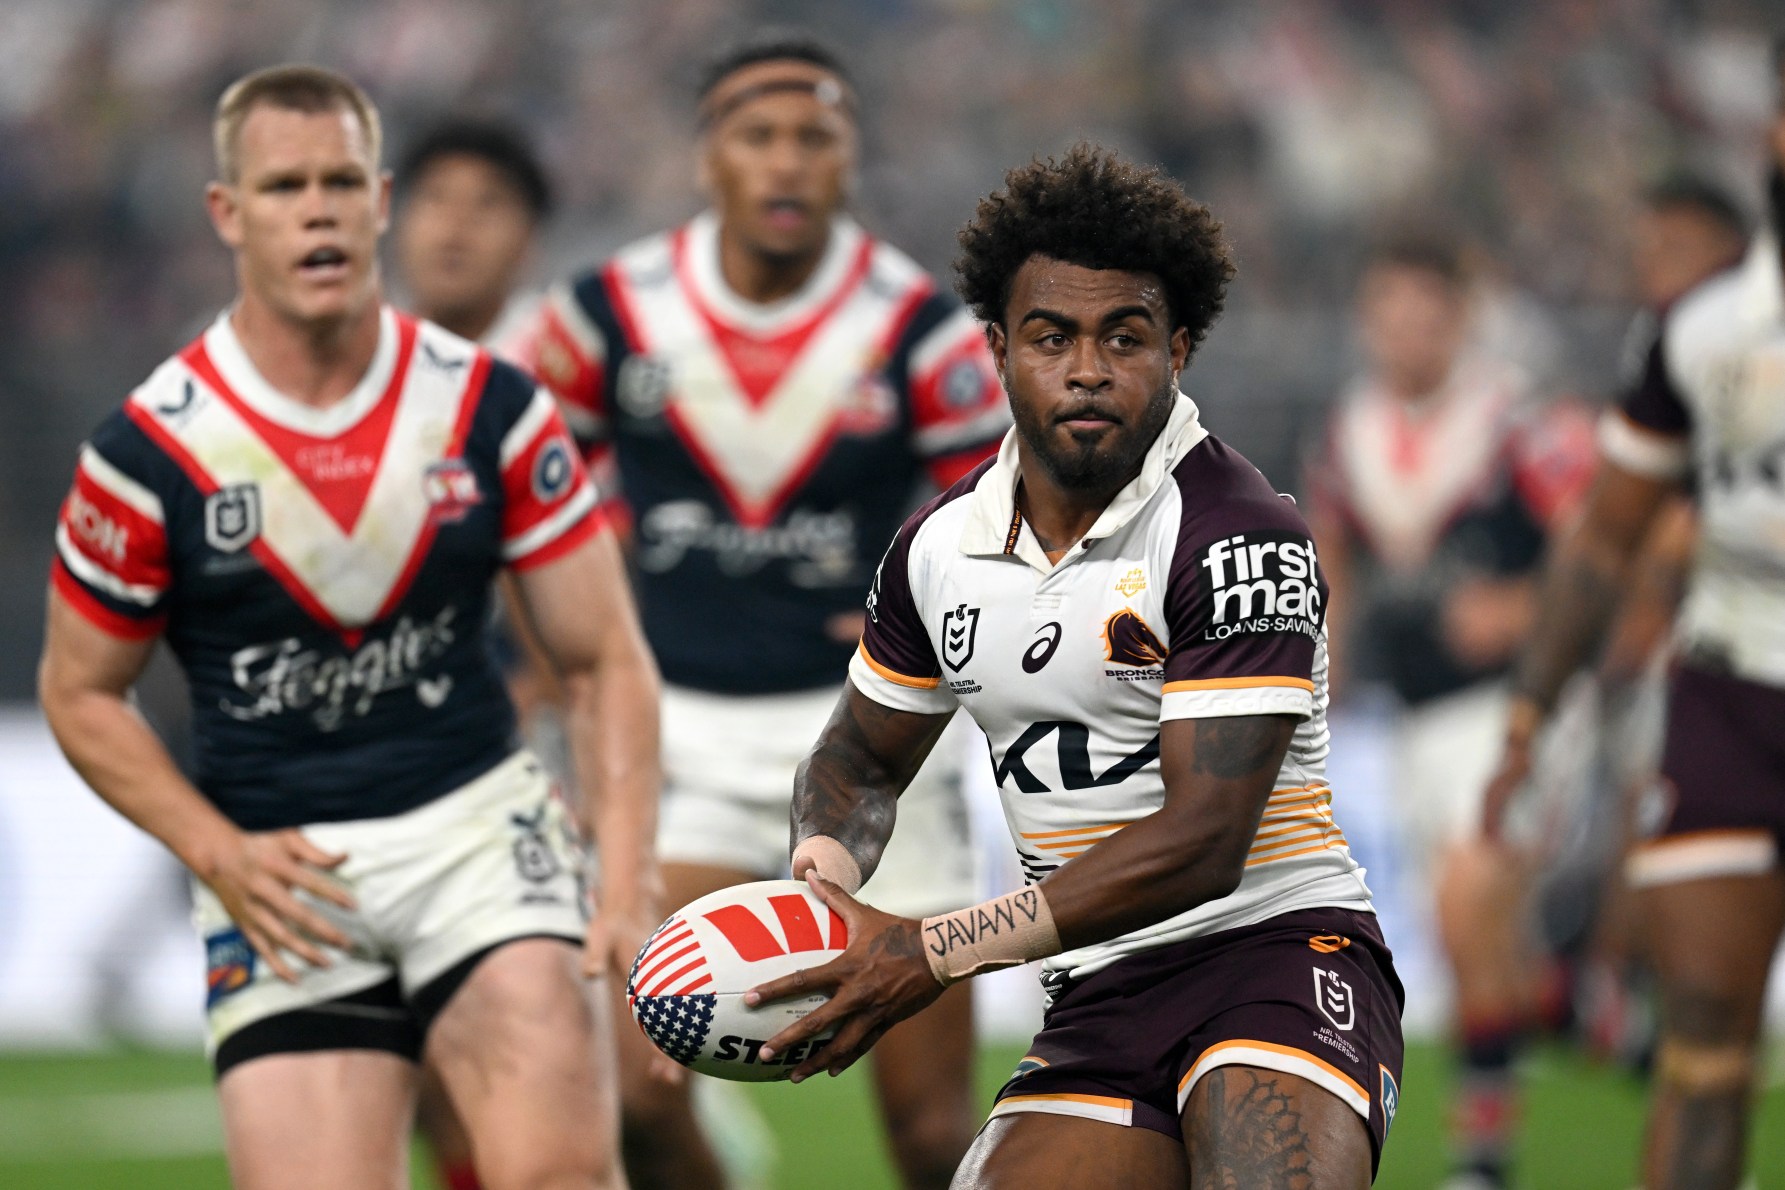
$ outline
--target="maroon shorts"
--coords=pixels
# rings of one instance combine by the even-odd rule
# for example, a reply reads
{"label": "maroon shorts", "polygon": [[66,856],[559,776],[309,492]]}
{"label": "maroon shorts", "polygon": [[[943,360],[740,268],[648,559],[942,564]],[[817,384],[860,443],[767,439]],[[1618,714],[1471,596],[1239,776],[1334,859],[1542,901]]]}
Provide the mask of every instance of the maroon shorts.
{"label": "maroon shorts", "polygon": [[1634,884],[1649,885],[1714,877],[1764,874],[1776,867],[1785,844],[1785,689],[1684,665],[1676,668],[1669,685],[1666,737],[1661,769],[1671,803],[1660,833],[1634,850],[1627,869]]}
{"label": "maroon shorts", "polygon": [[1028,1053],[999,1093],[992,1116],[1035,1111],[1149,1128],[1181,1140],[1180,1115],[1198,1079],[1222,1065],[1245,1065],[1296,1074],[1339,1096],[1367,1121],[1376,1161],[1398,1105],[1403,1050],[1400,1017],[1405,996],[1373,914],[1334,908],[1293,911],[1261,923],[1207,935],[1134,955],[1066,987],[1049,1008]]}

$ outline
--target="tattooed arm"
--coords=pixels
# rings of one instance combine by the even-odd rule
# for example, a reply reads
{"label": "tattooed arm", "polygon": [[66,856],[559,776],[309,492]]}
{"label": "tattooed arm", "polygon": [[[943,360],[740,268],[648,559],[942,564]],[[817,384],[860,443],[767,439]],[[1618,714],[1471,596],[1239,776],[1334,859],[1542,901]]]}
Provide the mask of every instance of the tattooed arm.
{"label": "tattooed arm", "polygon": [[891,709],[864,695],[848,683],[828,723],[796,774],[791,814],[793,847],[812,836],[823,835],[838,840],[853,856],[864,882],[872,875],[893,829],[897,799],[927,757],[952,715],[922,715]]}
{"label": "tattooed arm", "polygon": [[1632,563],[1673,486],[1666,481],[1631,472],[1602,457],[1581,518],[1557,540],[1540,581],[1537,618],[1515,668],[1514,693],[1502,763],[1485,794],[1482,827],[1487,836],[1496,838],[1506,807],[1529,774],[1531,744],[1568,679],[1596,656],[1619,604]]}
{"label": "tattooed arm", "polygon": [[1244,863],[1297,722],[1289,714],[1165,720],[1161,735],[1161,769],[1165,785],[1165,802],[1158,811],[1131,824],[1040,882],[1063,946],[1069,949],[1108,939],[1166,919],[1232,892],[1239,882]]}

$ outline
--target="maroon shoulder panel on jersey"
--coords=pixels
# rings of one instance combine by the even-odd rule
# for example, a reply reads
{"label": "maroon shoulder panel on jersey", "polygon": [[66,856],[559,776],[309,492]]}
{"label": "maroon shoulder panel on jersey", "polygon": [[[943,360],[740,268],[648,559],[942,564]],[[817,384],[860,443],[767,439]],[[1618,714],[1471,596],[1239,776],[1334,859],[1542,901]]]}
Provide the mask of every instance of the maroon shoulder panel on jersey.
{"label": "maroon shoulder panel on jersey", "polygon": [[1212,435],[1190,451],[1174,470],[1183,504],[1179,538],[1169,575],[1166,608],[1171,650],[1166,663],[1166,692],[1285,684],[1312,689],[1312,668],[1328,592],[1319,574],[1315,548],[1305,522],[1291,500],[1276,493],[1255,467]]}
{"label": "maroon shoulder panel on jersey", "polygon": [[932,688],[940,682],[942,671],[928,632],[919,614],[910,583],[910,550],[917,531],[930,516],[953,500],[969,496],[981,477],[995,464],[995,459],[987,459],[949,488],[926,503],[904,522],[880,564],[866,603],[867,618],[860,653],[877,674],[894,683],[919,688]]}
{"label": "maroon shoulder panel on jersey", "polygon": [[1688,434],[1691,429],[1691,415],[1672,382],[1667,368],[1664,345],[1665,325],[1651,345],[1637,379],[1624,393],[1619,402],[1620,410],[1630,421],[1647,430],[1676,437]]}

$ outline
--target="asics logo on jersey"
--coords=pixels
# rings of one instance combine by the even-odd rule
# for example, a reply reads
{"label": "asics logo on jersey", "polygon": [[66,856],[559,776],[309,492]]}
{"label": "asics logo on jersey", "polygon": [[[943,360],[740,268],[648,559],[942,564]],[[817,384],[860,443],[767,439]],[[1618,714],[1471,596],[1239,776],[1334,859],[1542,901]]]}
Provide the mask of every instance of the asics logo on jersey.
{"label": "asics logo on jersey", "polygon": [[1222,539],[1205,548],[1198,563],[1207,576],[1211,617],[1203,639],[1221,640],[1240,632],[1299,631],[1311,636],[1318,633],[1323,614],[1314,545],[1308,538],[1292,533],[1255,532]]}
{"label": "asics logo on jersey", "polygon": [[1050,660],[1062,639],[1063,631],[1062,624],[1056,621],[1044,624],[1039,631],[1041,635],[1024,654],[1021,660],[1023,670],[1031,674],[1039,672]]}
{"label": "asics logo on jersey", "polygon": [[[220,701],[221,710],[237,720],[254,721],[284,714],[306,712],[323,732],[339,729],[347,715],[366,716],[379,695],[422,683],[421,669],[442,656],[458,637],[454,623],[458,608],[448,605],[430,621],[418,623],[407,616],[399,618],[387,637],[367,640],[351,654],[326,655],[295,637],[241,649],[231,656],[231,672],[238,689],[252,700],[244,704]],[[430,710],[444,702],[444,693],[436,699],[418,698]]]}
{"label": "asics logo on jersey", "polygon": [[996,785],[1002,790],[1006,777],[1011,778],[1021,793],[1046,793],[1049,786],[1027,766],[1025,755],[1040,741],[1057,732],[1057,763],[1063,788],[1069,791],[1118,785],[1159,757],[1160,738],[1156,732],[1149,742],[1099,775],[1092,772],[1090,757],[1090,730],[1085,724],[1074,721],[1055,720],[1032,723],[1007,750],[1001,759],[993,755]]}

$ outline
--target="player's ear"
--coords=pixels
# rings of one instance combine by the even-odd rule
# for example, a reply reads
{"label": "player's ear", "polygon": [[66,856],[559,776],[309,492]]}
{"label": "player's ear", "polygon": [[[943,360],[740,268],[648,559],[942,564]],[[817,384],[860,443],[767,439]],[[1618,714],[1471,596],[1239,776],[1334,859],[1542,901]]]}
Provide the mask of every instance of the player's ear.
{"label": "player's ear", "polygon": [[1007,340],[1003,326],[999,323],[993,322],[986,325],[985,333],[996,371],[1002,385],[1008,390],[1008,385],[1005,381],[1007,352]]}
{"label": "player's ear", "polygon": [[377,229],[380,236],[389,229],[394,189],[394,177],[390,170],[380,170],[377,175],[377,182],[379,190],[378,201]]}
{"label": "player's ear", "polygon": [[715,190],[713,172],[710,159],[711,151],[710,137],[704,134],[695,142],[695,175],[698,188],[709,203],[716,204],[717,198]]}
{"label": "player's ear", "polygon": [[1187,364],[1191,351],[1191,344],[1188,329],[1180,325],[1173,329],[1170,340],[1170,353],[1174,384],[1177,376]]}
{"label": "player's ear", "polygon": [[237,187],[218,181],[213,181],[207,184],[205,195],[206,208],[216,233],[225,245],[233,249],[240,249],[243,240]]}

